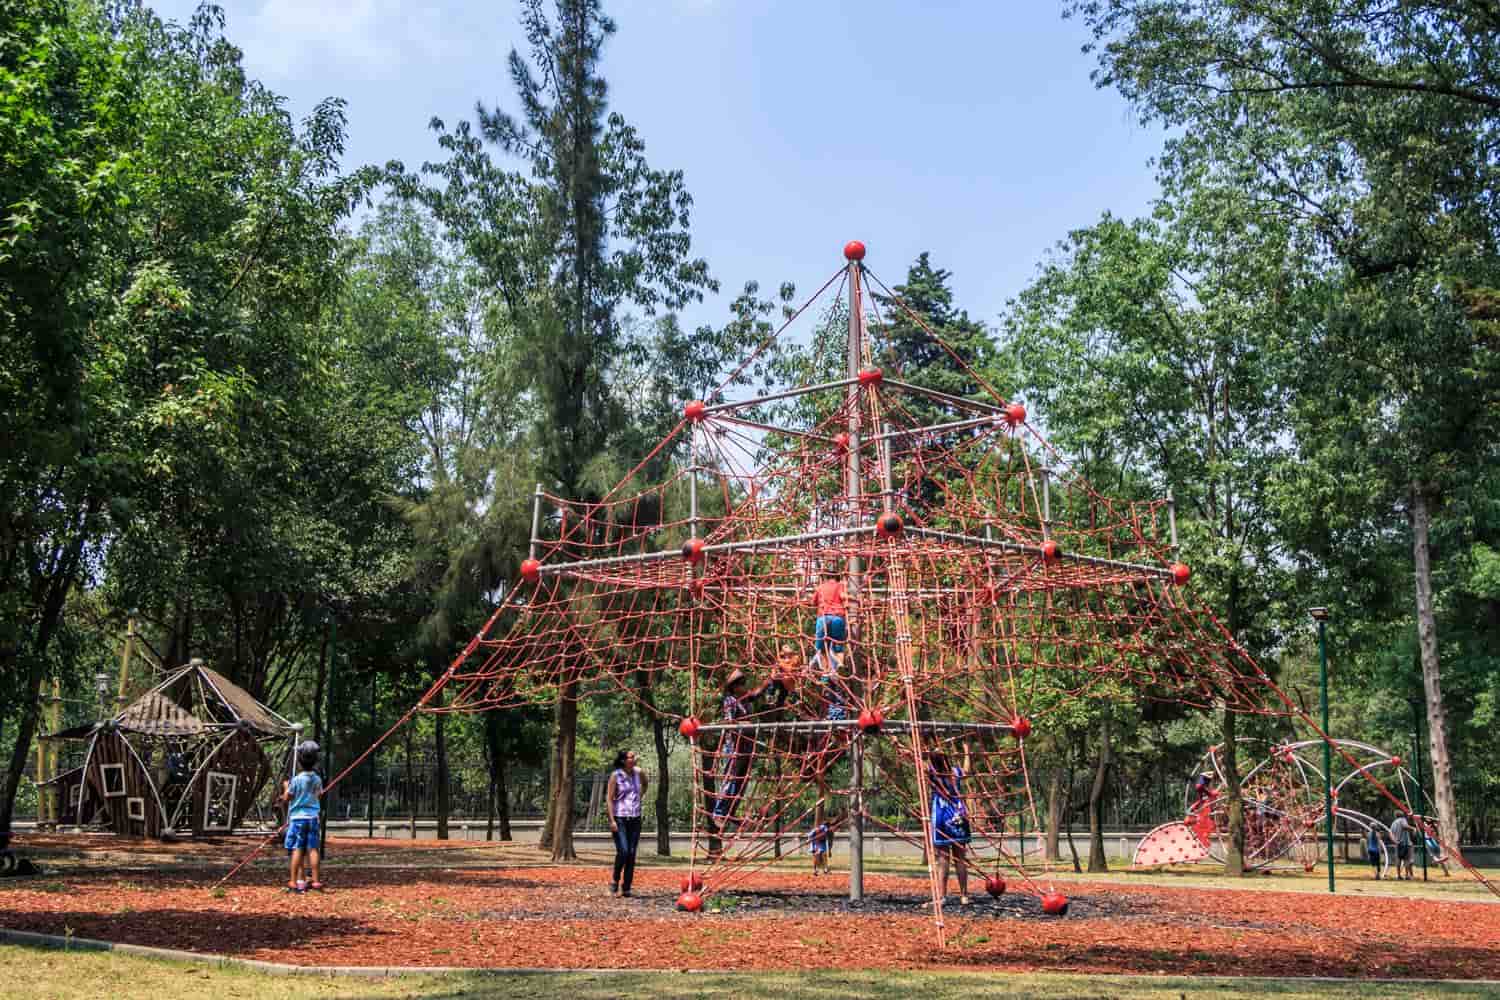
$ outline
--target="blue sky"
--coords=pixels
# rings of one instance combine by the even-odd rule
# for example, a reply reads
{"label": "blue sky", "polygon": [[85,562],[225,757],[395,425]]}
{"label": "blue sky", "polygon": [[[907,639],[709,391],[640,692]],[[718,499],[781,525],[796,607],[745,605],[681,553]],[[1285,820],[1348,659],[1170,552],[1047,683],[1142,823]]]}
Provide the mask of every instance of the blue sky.
{"label": "blue sky", "polygon": [[[1150,163],[1162,136],[1137,124],[1118,95],[1092,87],[1081,25],[1060,18],[1060,3],[1037,0],[889,2],[882,0],[617,0],[608,7],[620,27],[605,53],[613,107],[639,128],[654,167],[682,169],[694,200],[694,244],[724,286],[719,298],[685,312],[687,323],[723,321],[729,298],[752,277],[765,289],[790,279],[807,295],[842,262],[841,247],[851,237],[866,241],[870,269],[892,285],[921,250],[952,273],[957,302],[991,325],[1008,299],[1026,285],[1049,246],[1106,210],[1128,216],[1144,213],[1156,190]],[[325,95],[348,100],[350,165],[400,159],[412,167],[437,153],[426,123],[435,115],[452,122],[471,114],[476,99],[513,107],[503,61],[513,45],[522,44],[515,3],[494,0],[220,0],[249,70],[286,98],[299,116]],[[195,0],[160,0],[152,5],[166,18],[186,19]]]}

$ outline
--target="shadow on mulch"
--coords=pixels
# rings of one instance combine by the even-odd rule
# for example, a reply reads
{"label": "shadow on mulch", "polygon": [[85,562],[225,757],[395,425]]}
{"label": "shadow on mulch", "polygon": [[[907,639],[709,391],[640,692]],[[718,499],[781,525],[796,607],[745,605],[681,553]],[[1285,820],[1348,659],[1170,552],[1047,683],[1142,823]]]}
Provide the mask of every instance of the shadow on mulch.
{"label": "shadow on mulch", "polygon": [[17,912],[0,909],[0,923],[8,929],[234,956],[269,950],[291,955],[346,944],[352,939],[400,936],[395,930],[375,928],[357,919],[294,913],[244,913],[164,908],[106,914],[94,911]]}

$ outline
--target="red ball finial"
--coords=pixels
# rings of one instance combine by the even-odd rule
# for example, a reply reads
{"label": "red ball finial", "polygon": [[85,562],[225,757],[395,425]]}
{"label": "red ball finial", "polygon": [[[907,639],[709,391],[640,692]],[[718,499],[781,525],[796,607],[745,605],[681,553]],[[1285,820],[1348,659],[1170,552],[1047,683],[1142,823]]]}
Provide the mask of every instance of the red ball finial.
{"label": "red ball finial", "polygon": [[1068,898],[1063,894],[1056,892],[1048,892],[1042,896],[1041,903],[1044,913],[1051,915],[1061,916],[1066,915],[1069,904]]}
{"label": "red ball finial", "polygon": [[997,875],[987,877],[985,881],[985,888],[987,893],[992,897],[997,898],[1001,896],[1005,893],[1007,886],[1003,877]]}
{"label": "red ball finial", "polygon": [[689,740],[695,739],[700,727],[700,722],[694,717],[690,716],[684,718],[681,722],[678,727],[680,735]]}
{"label": "red ball finial", "polygon": [[861,386],[872,386],[880,384],[883,379],[883,370],[876,368],[867,368],[860,370],[857,377],[858,381]]}
{"label": "red ball finial", "polygon": [[839,432],[833,438],[833,442],[836,449],[841,452],[847,452],[849,448],[851,439],[849,434],[844,432]]}
{"label": "red ball finial", "polygon": [[534,584],[540,579],[541,562],[533,558],[527,558],[520,563],[520,572],[522,577],[526,582]]}
{"label": "red ball finial", "polygon": [[1400,767],[1402,763],[1402,758],[1398,755],[1394,756],[1390,759],[1390,764],[1396,767]]}
{"label": "red ball finial", "polygon": [[1025,422],[1027,414],[1025,406],[1018,402],[1011,402],[1005,409],[1004,413],[1006,421],[1012,428]]}
{"label": "red ball finial", "polygon": [[701,400],[692,400],[685,405],[684,410],[684,414],[685,418],[691,421],[696,422],[702,421],[706,415],[706,403]]}
{"label": "red ball finial", "polygon": [[858,723],[862,731],[866,733],[878,733],[883,723],[883,714],[877,709],[865,709],[860,712]]}
{"label": "red ball finial", "polygon": [[680,883],[682,893],[693,892],[701,892],[704,886],[703,880],[696,872],[689,876],[685,876]]}
{"label": "red ball finial", "polygon": [[695,565],[702,561],[704,557],[705,543],[702,539],[694,537],[685,542],[682,548],[682,557],[688,562]]}
{"label": "red ball finial", "polygon": [[1023,716],[1016,716],[1011,723],[1012,732],[1018,740],[1023,740],[1031,734],[1032,730],[1032,724],[1028,718]]}
{"label": "red ball finial", "polygon": [[878,536],[885,539],[893,539],[901,535],[904,527],[901,518],[894,513],[888,512],[881,515],[877,520],[876,528]]}
{"label": "red ball finial", "polygon": [[1046,540],[1042,546],[1042,554],[1045,562],[1050,564],[1057,562],[1061,554],[1060,546],[1054,540]]}
{"label": "red ball finial", "polygon": [[846,259],[855,262],[860,261],[865,257],[866,251],[865,245],[860,240],[852,240],[846,243],[843,252]]}
{"label": "red ball finial", "polygon": [[678,898],[677,905],[678,909],[688,912],[697,912],[702,909],[703,901],[701,895],[695,892],[690,891],[682,893]]}
{"label": "red ball finial", "polygon": [[1191,571],[1190,567],[1182,563],[1176,563],[1171,566],[1170,570],[1173,582],[1177,585],[1185,585],[1191,577]]}

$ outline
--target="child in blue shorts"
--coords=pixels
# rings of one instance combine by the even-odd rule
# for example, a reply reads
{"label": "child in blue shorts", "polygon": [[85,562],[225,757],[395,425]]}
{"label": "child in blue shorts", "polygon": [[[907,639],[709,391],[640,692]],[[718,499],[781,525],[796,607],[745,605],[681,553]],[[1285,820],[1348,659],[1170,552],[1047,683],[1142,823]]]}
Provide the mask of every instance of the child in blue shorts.
{"label": "child in blue shorts", "polygon": [[[307,741],[298,746],[296,753],[298,772],[291,780],[283,783],[282,801],[288,803],[288,817],[284,846],[290,855],[290,875],[287,891],[302,893],[310,889],[320,891],[324,888],[319,878],[320,802],[323,791],[322,781],[316,770],[320,749],[314,741]],[[311,876],[310,882],[304,879],[304,861]]]}

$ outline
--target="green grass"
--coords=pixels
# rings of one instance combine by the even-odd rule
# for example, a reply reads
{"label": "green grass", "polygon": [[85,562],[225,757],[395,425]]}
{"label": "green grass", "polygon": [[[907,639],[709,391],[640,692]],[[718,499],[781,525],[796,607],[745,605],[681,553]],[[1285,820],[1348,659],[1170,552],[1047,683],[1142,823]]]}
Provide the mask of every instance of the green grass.
{"label": "green grass", "polygon": [[661,998],[774,998],[778,1000],[831,1000],[853,996],[885,1000],[918,996],[932,1000],[962,1000],[995,995],[1044,1000],[1067,998],[1120,998],[1124,1000],[1176,1000],[1187,998],[1275,997],[1291,1000],[1369,1000],[1377,997],[1434,998],[1494,996],[1494,986],[1420,984],[1395,988],[1389,984],[1350,984],[1317,982],[1014,974],[880,972],[724,974],[685,976],[680,973],[559,974],[555,975],[435,975],[393,978],[281,976],[232,967],[162,961],[98,952],[73,952],[0,945],[0,968],[5,968],[5,995],[72,1000],[101,997],[185,998],[204,997],[239,1000],[298,1000],[303,997],[342,1000],[421,997],[460,1000],[562,997],[571,1000],[602,1000],[622,996]]}

